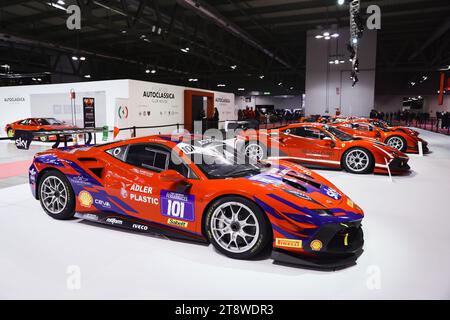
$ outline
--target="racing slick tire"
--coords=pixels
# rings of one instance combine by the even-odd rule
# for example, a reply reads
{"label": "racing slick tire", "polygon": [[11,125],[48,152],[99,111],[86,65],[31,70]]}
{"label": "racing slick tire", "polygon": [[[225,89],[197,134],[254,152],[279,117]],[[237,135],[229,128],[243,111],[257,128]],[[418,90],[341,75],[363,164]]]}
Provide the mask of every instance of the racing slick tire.
{"label": "racing slick tire", "polygon": [[402,152],[405,152],[407,148],[407,144],[406,140],[403,137],[395,135],[390,137],[384,142],[388,145]]}
{"label": "racing slick tire", "polygon": [[7,131],[7,137],[12,138],[13,138],[15,133],[13,129],[12,128],[8,128]]}
{"label": "racing slick tire", "polygon": [[38,192],[40,203],[45,212],[54,219],[63,220],[67,220],[73,218],[75,211],[75,194],[67,178],[60,171],[52,170],[44,173],[39,179]]}
{"label": "racing slick tire", "polygon": [[375,162],[372,154],[368,150],[363,148],[355,147],[356,148],[351,148],[344,153],[342,159],[342,165],[345,170],[351,173],[358,174],[365,174],[373,172]]}
{"label": "racing slick tire", "polygon": [[236,259],[251,259],[256,257],[271,243],[272,237],[272,231],[269,220],[260,208],[253,202],[245,198],[238,196],[226,196],[212,203],[207,210],[205,215],[204,226],[208,239],[218,251],[231,258]]}
{"label": "racing slick tire", "polygon": [[257,161],[265,159],[269,156],[267,150],[267,149],[261,142],[257,141],[249,141],[245,143],[245,144],[243,152],[246,158],[251,160],[253,161]]}

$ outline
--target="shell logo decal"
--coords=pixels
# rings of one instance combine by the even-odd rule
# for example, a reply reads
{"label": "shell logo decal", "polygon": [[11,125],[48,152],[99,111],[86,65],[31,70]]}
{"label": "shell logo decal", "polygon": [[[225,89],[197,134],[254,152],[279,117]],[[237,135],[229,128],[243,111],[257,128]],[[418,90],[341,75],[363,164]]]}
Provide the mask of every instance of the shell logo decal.
{"label": "shell logo decal", "polygon": [[311,249],[314,251],[319,251],[321,250],[323,245],[321,241],[316,239],[317,240],[313,240],[310,244]]}
{"label": "shell logo decal", "polygon": [[90,193],[86,191],[81,191],[78,196],[79,201],[81,206],[88,208],[90,208],[91,207],[93,203],[93,199]]}

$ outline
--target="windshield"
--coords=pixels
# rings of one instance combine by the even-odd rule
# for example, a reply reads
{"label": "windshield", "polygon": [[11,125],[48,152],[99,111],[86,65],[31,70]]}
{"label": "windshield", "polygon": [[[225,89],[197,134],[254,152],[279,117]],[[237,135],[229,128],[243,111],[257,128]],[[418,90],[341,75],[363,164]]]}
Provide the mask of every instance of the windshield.
{"label": "windshield", "polygon": [[53,118],[41,118],[36,121],[41,125],[60,125],[64,124],[60,121]]}
{"label": "windshield", "polygon": [[375,126],[383,131],[389,131],[388,126],[386,123],[378,121],[372,121],[372,125],[374,125]]}
{"label": "windshield", "polygon": [[236,155],[237,153],[232,149],[227,151],[227,146],[223,143],[206,147],[199,147],[189,144],[181,143],[177,145],[191,161],[210,179],[220,179],[234,177],[240,177],[259,174],[264,166],[263,164],[257,163],[246,163]]}
{"label": "windshield", "polygon": [[354,140],[356,139],[352,136],[340,130],[335,127],[330,126],[326,126],[323,128],[329,132],[334,135],[342,141],[349,141]]}

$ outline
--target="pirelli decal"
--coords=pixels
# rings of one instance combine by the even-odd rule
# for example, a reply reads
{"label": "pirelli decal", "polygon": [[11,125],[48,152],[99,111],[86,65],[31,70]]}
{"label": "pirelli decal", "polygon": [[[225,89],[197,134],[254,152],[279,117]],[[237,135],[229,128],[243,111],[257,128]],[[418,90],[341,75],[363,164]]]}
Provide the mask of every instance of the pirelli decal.
{"label": "pirelli decal", "polygon": [[299,249],[302,248],[302,242],[301,240],[297,240],[280,238],[276,238],[276,240],[275,245],[278,247],[297,248]]}

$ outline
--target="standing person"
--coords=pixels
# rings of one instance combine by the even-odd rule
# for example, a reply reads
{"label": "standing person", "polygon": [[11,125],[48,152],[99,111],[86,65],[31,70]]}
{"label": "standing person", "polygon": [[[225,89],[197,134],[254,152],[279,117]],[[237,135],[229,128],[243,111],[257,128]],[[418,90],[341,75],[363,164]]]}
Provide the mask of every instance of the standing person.
{"label": "standing person", "polygon": [[214,112],[212,120],[217,121],[219,121],[219,112],[216,106],[214,109]]}

